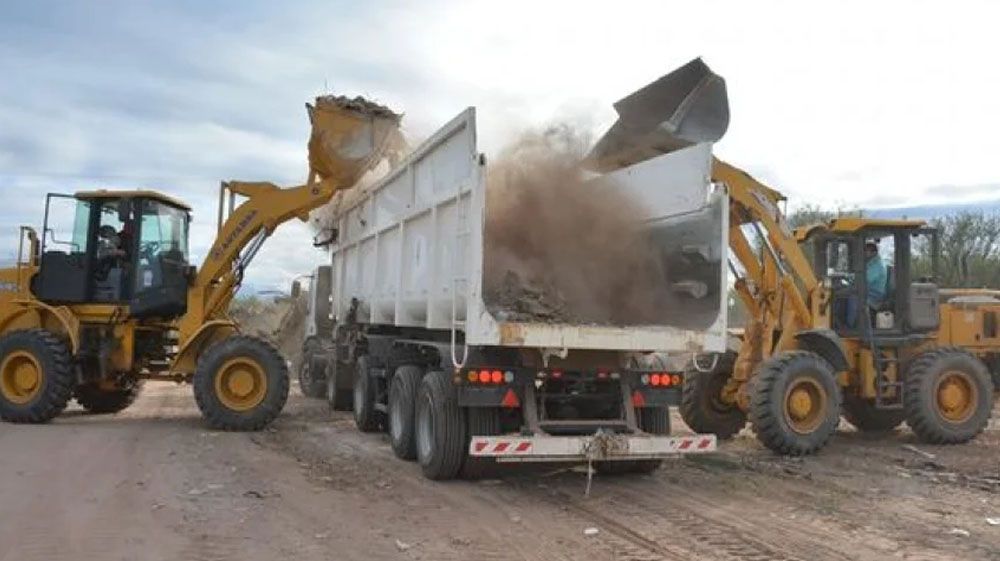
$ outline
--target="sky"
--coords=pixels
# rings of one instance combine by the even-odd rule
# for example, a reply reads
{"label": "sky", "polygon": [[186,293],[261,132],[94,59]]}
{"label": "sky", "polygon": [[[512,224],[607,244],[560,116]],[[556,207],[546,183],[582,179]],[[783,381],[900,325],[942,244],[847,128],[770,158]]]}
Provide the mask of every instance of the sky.
{"label": "sky", "polygon": [[[0,262],[16,251],[18,224],[41,225],[44,193],[99,188],[153,188],[185,200],[195,209],[191,251],[199,262],[213,239],[218,185],[222,179],[263,180],[291,186],[305,181],[308,126],[303,104],[322,93],[363,94],[405,113],[405,131],[411,139],[423,139],[467,106],[477,106],[479,149],[491,155],[523,129],[564,121],[598,135],[615,119],[612,102],[698,55],[727,81],[732,116],[728,133],[716,146],[716,153],[787,194],[792,205],[884,207],[994,200],[1000,198],[1000,168],[995,163],[1000,125],[999,3],[970,1],[702,2],[424,1],[420,2],[94,1],[5,0],[0,9]],[[310,227],[297,221],[278,228],[247,274],[252,287],[282,289],[326,258],[311,245]]]}

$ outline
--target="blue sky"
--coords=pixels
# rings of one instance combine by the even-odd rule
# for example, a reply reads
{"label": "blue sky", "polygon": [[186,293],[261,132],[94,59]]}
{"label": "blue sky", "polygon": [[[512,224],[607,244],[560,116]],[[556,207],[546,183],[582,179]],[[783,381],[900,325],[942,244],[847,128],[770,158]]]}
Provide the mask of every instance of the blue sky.
{"label": "blue sky", "polygon": [[[522,128],[563,119],[598,134],[614,119],[613,100],[698,55],[728,80],[733,116],[729,134],[718,144],[718,153],[767,180],[799,202],[856,206],[891,206],[994,199],[1000,195],[1000,172],[994,162],[1000,119],[1000,66],[993,60],[1000,48],[994,27],[1000,12],[989,2],[843,2],[824,4],[796,2],[527,2],[279,2],[7,1],[0,4],[0,241],[0,260],[16,247],[16,226],[40,223],[44,192],[96,188],[155,188],[187,200],[195,208],[194,253],[201,256],[212,238],[217,184],[224,179],[267,180],[290,185],[305,180],[306,101],[323,92],[369,95],[405,113],[406,133],[419,140],[469,104],[479,107],[481,149],[491,153]],[[249,282],[260,287],[283,286],[324,258],[309,247],[309,228],[299,223],[282,226],[249,272]]]}

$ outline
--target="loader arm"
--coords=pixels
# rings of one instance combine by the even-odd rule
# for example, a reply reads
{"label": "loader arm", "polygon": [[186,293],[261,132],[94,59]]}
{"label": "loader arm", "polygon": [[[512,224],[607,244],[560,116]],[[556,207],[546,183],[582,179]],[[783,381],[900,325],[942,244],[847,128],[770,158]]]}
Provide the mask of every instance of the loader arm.
{"label": "loader arm", "polygon": [[[731,206],[729,240],[731,254],[741,263],[746,277],[736,279],[735,289],[749,309],[749,318],[733,374],[734,389],[745,386],[757,364],[776,351],[796,348],[795,336],[802,331],[813,328],[829,319],[826,311],[818,306],[825,300],[823,290],[807,257],[800,247],[779,206],[784,197],[781,193],[762,184],[746,172],[719,159],[714,159],[712,165],[712,180],[727,185]],[[761,247],[757,252],[746,235],[746,225],[756,231]]]}
{"label": "loader arm", "polygon": [[245,269],[265,241],[278,226],[294,218],[308,220],[309,212],[331,201],[339,186],[330,179],[289,188],[282,188],[268,182],[226,182],[221,185],[220,205],[225,203],[227,192],[234,202],[236,196],[246,197],[241,203],[233,208],[225,221],[220,207],[220,224],[217,236],[205,260],[190,286],[187,311],[180,321],[181,341],[188,340],[205,322],[223,317],[242,280]]}

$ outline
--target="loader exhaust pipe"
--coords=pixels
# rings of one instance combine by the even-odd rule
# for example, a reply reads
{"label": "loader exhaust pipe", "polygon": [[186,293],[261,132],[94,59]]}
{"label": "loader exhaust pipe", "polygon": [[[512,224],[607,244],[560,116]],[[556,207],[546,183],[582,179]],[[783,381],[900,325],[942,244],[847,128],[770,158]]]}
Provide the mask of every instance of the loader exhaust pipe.
{"label": "loader exhaust pipe", "polygon": [[614,107],[620,117],[597,142],[583,163],[589,169],[605,173],[695,144],[718,141],[726,132],[729,122],[728,98],[724,79],[712,72],[699,57],[615,102]]}

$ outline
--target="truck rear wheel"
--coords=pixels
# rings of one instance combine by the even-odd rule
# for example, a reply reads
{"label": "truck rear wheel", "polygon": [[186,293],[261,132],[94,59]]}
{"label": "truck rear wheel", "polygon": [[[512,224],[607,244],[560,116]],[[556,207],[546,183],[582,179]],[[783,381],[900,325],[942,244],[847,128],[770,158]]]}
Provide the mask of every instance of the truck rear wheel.
{"label": "truck rear wheel", "polygon": [[839,423],[841,407],[841,393],[831,366],[822,358],[814,353],[805,351],[786,351],[774,355],[761,364],[756,375],[751,379],[749,389],[750,401],[749,418],[760,442],[776,453],[795,456],[815,453],[825,445],[834,433]]}
{"label": "truck rear wheel", "polygon": [[257,431],[268,425],[280,414],[287,400],[289,389],[289,379],[286,362],[272,345],[262,340],[248,336],[234,335],[214,344],[199,358],[193,380],[196,401],[209,427],[219,430],[234,431]]}
{"label": "truck rear wheel", "polygon": [[326,398],[329,406],[332,411],[351,411],[353,402],[353,389],[349,382],[345,384],[342,379],[346,377],[350,381],[350,376],[345,376],[344,371],[347,370],[342,363],[332,357],[327,363],[325,376],[326,392]]}
{"label": "truck rear wheel", "polygon": [[94,414],[113,414],[124,410],[134,403],[143,387],[140,380],[126,388],[104,389],[95,384],[84,384],[77,387],[74,393],[76,401],[87,411]]}
{"label": "truck rear wheel", "polygon": [[304,344],[299,367],[298,378],[301,392],[304,396],[314,398],[321,398],[325,396],[326,388],[324,377],[325,365],[320,344],[314,339],[309,339]]}
{"label": "truck rear wheel", "polygon": [[843,399],[842,412],[844,418],[861,432],[874,434],[890,432],[895,429],[905,420],[906,414],[904,409],[878,409],[873,400],[863,398],[853,394],[846,394]]}
{"label": "truck rear wheel", "polygon": [[0,418],[8,422],[21,423],[44,423],[59,415],[66,407],[71,397],[76,380],[70,354],[64,343],[51,332],[40,329],[14,331],[0,336]]}
{"label": "truck rear wheel", "polygon": [[905,382],[904,401],[907,423],[922,441],[934,444],[951,444],[967,442],[983,431],[991,415],[993,386],[988,371],[981,361],[966,351],[955,348],[943,348],[923,353],[912,361],[907,371]]}
{"label": "truck rear wheel", "polygon": [[[662,436],[671,434],[670,414],[668,407],[636,408],[637,422],[641,430],[649,434]],[[651,473],[662,465],[662,460],[627,460],[623,461],[597,462],[594,467],[601,475],[646,474]]]}
{"label": "truck rear wheel", "polygon": [[[501,409],[496,407],[471,407],[466,409],[468,436],[466,444],[466,450],[472,437],[479,436],[497,436],[502,434]],[[497,464],[495,459],[487,457],[473,457],[467,455],[461,471],[462,477],[466,479],[480,479],[490,476],[496,468]]]}
{"label": "truck rear wheel", "polygon": [[417,458],[423,473],[428,478],[434,480],[446,480],[455,478],[459,473],[467,454],[467,435],[464,411],[458,405],[456,392],[448,375],[440,370],[428,373],[422,380],[418,393],[416,413],[416,432]]}
{"label": "truck rear wheel", "polygon": [[414,425],[417,391],[424,373],[421,367],[413,365],[404,365],[397,368],[390,385],[388,400],[388,430],[391,446],[396,456],[405,460],[412,460],[416,458],[416,447]]}
{"label": "truck rear wheel", "polygon": [[356,426],[361,432],[375,432],[381,429],[383,417],[375,408],[376,396],[376,386],[371,373],[369,356],[361,356],[356,360],[353,387],[353,413]]}
{"label": "truck rear wheel", "polygon": [[746,426],[747,415],[736,404],[722,402],[721,395],[732,373],[733,360],[730,355],[720,356],[714,368],[708,372],[693,370],[686,373],[683,386],[681,403],[679,409],[684,422],[696,433],[714,433],[720,440],[730,439]]}

